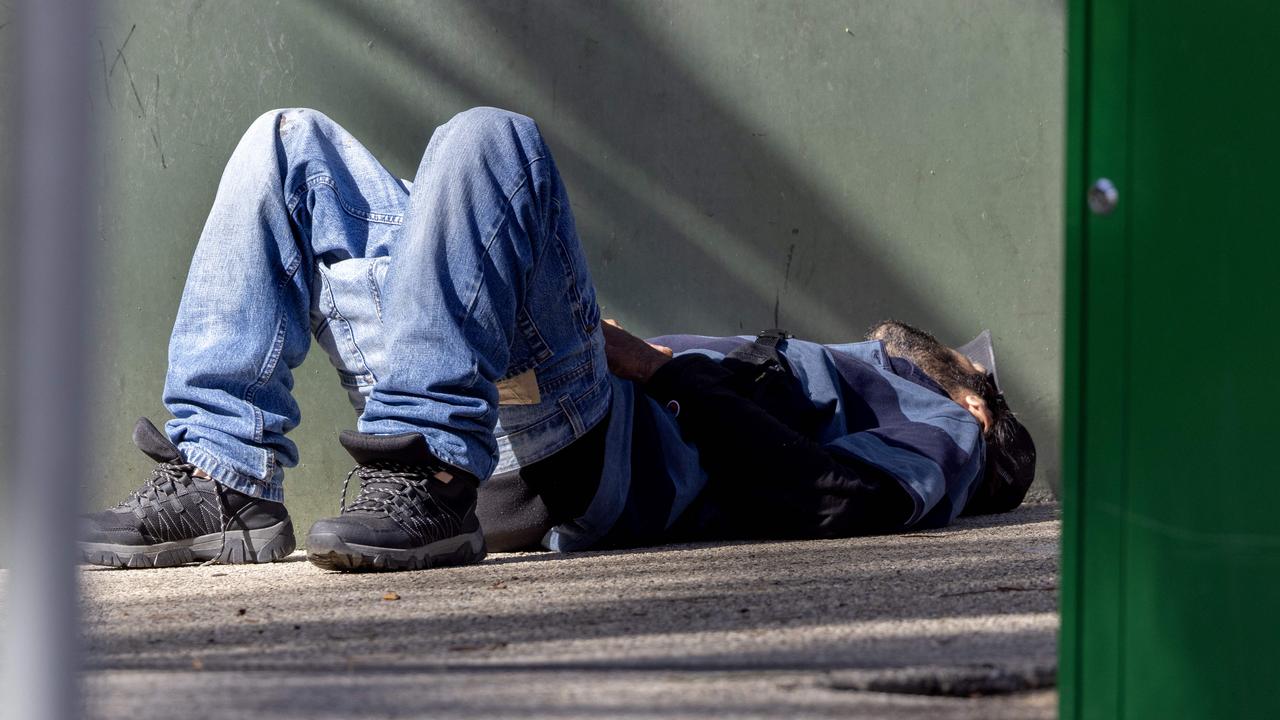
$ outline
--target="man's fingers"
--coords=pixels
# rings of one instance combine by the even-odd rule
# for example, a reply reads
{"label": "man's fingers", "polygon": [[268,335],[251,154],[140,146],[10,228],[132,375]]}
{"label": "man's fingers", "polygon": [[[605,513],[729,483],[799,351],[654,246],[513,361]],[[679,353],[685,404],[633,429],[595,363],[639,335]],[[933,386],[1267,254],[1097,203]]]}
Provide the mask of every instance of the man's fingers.
{"label": "man's fingers", "polygon": [[673,351],[670,347],[653,343],[649,343],[650,347],[656,350],[669,357],[673,357]]}
{"label": "man's fingers", "polygon": [[606,324],[619,329],[623,329],[621,325],[614,319],[610,318],[606,318],[602,321]]}

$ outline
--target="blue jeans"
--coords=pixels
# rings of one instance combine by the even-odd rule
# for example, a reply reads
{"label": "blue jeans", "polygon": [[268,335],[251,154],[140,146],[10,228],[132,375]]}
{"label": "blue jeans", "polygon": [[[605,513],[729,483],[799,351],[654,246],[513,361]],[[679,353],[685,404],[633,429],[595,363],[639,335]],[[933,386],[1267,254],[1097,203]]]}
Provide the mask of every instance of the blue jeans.
{"label": "blue jeans", "polygon": [[439,459],[484,478],[546,457],[579,437],[604,417],[611,401],[597,301],[562,182],[536,124],[526,117],[488,107],[460,113],[433,134],[412,184],[397,180],[356,139],[320,112],[302,109],[269,111],[253,123],[230,158],[194,255],[171,338],[164,401],[172,416],[165,431],[188,460],[228,487],[266,499],[283,500],[282,469],[297,464],[297,448],[285,435],[301,421],[290,372],[304,360],[313,334],[332,360],[359,416],[357,429],[376,434],[420,432]]}

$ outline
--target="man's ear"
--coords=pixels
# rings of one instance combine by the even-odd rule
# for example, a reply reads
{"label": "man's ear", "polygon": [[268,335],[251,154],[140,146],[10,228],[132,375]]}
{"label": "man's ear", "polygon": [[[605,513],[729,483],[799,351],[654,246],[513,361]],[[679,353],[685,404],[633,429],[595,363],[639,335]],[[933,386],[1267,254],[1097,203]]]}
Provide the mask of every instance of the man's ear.
{"label": "man's ear", "polygon": [[990,410],[982,397],[976,394],[972,393],[965,395],[961,404],[979,421],[983,428],[984,433],[990,430],[993,421]]}

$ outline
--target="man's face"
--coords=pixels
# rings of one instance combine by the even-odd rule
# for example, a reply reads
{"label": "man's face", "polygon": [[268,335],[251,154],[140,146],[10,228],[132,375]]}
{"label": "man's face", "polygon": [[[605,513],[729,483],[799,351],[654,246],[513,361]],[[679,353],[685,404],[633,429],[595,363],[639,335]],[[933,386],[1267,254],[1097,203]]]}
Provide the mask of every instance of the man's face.
{"label": "man's face", "polygon": [[867,334],[866,339],[882,341],[889,355],[909,360],[943,388],[953,400],[970,411],[987,430],[991,424],[991,417],[984,397],[987,386],[986,368],[974,363],[961,353],[942,344],[930,334],[904,323],[893,321],[885,321],[874,326]]}

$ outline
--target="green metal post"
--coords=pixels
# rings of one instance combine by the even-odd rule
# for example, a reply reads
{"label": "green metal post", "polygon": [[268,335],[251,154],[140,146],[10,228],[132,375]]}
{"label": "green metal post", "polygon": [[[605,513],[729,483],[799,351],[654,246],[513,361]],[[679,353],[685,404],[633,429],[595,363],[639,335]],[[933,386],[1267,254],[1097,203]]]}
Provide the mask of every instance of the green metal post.
{"label": "green metal post", "polygon": [[[1064,527],[1061,715],[1065,718],[1280,718],[1280,695],[1273,687],[1280,661],[1280,528],[1276,516],[1280,493],[1272,452],[1280,380],[1273,367],[1280,345],[1274,330],[1276,273],[1280,258],[1275,216],[1280,116],[1280,62],[1274,52],[1280,5],[1238,1],[1222,3],[1079,0],[1070,7],[1064,430]],[[1105,177],[1119,190],[1115,209],[1091,208],[1083,200],[1088,188]]]}

